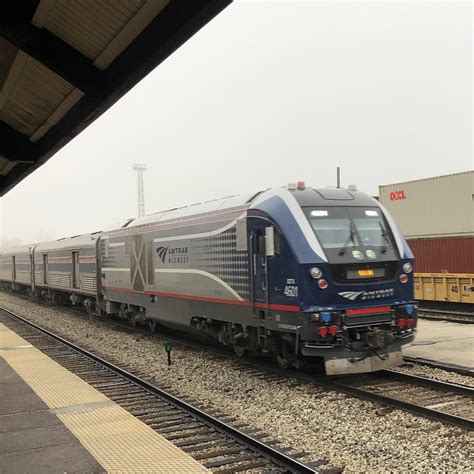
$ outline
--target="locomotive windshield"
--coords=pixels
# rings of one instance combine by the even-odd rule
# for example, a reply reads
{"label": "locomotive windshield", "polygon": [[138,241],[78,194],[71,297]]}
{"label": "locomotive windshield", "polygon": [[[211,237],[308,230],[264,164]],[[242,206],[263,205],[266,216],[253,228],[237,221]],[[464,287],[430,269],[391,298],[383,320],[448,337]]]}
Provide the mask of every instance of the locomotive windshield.
{"label": "locomotive windshield", "polygon": [[392,260],[397,258],[393,236],[379,208],[375,207],[327,207],[325,208],[305,208],[304,210],[313,229],[326,253],[331,260],[346,261],[355,261]]}

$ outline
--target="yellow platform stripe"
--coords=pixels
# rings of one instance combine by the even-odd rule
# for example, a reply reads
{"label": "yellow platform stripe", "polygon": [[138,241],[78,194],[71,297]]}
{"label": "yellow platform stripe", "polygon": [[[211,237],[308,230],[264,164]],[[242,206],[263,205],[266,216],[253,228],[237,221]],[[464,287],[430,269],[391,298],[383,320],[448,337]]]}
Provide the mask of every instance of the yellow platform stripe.
{"label": "yellow platform stripe", "polygon": [[104,468],[108,472],[121,472],[187,473],[207,472],[206,468],[108,398],[44,354],[4,325],[0,324],[0,355],[19,375],[62,421]]}

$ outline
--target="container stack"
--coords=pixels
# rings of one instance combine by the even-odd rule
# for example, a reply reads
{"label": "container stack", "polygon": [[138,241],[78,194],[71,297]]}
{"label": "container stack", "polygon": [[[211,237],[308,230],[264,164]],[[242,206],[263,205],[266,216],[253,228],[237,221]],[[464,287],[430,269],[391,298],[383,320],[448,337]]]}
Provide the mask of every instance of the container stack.
{"label": "container stack", "polygon": [[396,221],[415,255],[415,271],[421,273],[474,274],[474,171],[470,171],[437,177],[379,186],[379,199],[382,205],[386,207]]}

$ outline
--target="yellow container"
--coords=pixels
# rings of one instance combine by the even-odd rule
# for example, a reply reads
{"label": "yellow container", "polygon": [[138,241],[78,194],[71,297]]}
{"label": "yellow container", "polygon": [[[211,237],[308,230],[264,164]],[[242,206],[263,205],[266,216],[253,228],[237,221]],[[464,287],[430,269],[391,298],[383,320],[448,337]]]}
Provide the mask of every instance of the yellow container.
{"label": "yellow container", "polygon": [[474,304],[474,274],[469,274],[415,273],[414,277],[415,293],[415,299],[425,301],[455,302],[458,303],[469,303]]}

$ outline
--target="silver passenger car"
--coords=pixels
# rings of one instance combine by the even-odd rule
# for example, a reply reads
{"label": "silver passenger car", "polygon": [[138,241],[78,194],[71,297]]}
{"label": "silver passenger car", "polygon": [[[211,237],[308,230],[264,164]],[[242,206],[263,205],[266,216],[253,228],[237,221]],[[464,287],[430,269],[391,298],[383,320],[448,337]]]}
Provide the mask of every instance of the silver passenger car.
{"label": "silver passenger car", "polygon": [[16,289],[22,286],[32,286],[33,282],[32,273],[32,252],[35,246],[34,244],[29,245],[19,246],[4,250],[0,256],[0,281],[2,281],[5,287]]}
{"label": "silver passenger car", "polygon": [[88,295],[96,297],[97,293],[97,272],[96,249],[99,233],[81,235],[38,244],[33,250],[34,274],[34,283],[36,292],[48,290],[50,291],[59,290],[78,295]]}

